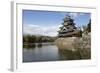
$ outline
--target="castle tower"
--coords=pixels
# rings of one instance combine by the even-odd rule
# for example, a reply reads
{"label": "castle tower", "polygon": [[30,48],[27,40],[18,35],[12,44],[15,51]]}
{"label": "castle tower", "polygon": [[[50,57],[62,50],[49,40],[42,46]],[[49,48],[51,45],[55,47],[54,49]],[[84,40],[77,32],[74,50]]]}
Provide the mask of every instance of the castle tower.
{"label": "castle tower", "polygon": [[57,32],[59,33],[58,36],[59,37],[74,37],[72,36],[77,37],[81,36],[81,30],[80,30],[75,26],[74,19],[72,19],[68,14],[63,20],[62,26],[61,26],[59,31]]}

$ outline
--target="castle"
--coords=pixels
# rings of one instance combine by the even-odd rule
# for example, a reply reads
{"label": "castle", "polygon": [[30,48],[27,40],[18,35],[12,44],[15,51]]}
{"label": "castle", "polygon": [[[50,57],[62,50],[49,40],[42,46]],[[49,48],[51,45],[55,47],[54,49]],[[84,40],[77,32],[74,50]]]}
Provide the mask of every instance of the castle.
{"label": "castle", "polygon": [[59,37],[78,37],[82,36],[81,32],[83,32],[75,26],[74,19],[71,18],[71,16],[67,15],[66,16],[63,20],[64,22],[61,24],[64,26],[61,26],[59,31],[57,32],[59,33],[58,36]]}

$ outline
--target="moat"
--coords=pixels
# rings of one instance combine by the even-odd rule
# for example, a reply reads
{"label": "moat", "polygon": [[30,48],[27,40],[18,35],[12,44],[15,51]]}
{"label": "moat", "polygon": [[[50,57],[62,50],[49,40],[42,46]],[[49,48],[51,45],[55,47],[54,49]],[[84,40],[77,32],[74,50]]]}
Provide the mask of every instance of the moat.
{"label": "moat", "polygon": [[42,45],[35,45],[35,46],[31,44],[32,45],[27,44],[26,43],[27,47],[24,47],[23,50],[23,62],[32,62],[47,61],[56,61],[60,60],[58,61],[65,60],[77,60],[81,59],[80,53],[78,52],[73,52],[68,50],[58,49],[56,45],[49,43],[42,43]]}

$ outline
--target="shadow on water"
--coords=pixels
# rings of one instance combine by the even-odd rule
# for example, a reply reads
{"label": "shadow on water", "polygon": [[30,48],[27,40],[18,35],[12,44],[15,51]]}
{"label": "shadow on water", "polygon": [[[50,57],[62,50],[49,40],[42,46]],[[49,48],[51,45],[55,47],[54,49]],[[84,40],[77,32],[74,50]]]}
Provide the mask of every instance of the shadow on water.
{"label": "shadow on water", "polygon": [[43,48],[41,47],[46,46],[55,45],[52,43],[24,43],[23,46],[23,48],[30,49],[35,49],[36,47],[39,48]]}
{"label": "shadow on water", "polygon": [[42,43],[38,43],[37,46],[39,48],[41,48],[43,46]]}
{"label": "shadow on water", "polygon": [[42,43],[30,43],[32,44],[28,43],[30,44],[23,44],[23,48],[30,49],[35,49],[36,47],[41,48],[43,46]]}
{"label": "shadow on water", "polygon": [[23,44],[23,48],[29,49],[33,49],[36,48],[36,44],[34,43],[32,44]]}
{"label": "shadow on water", "polygon": [[59,56],[60,60],[77,60],[81,59],[81,55],[79,51],[72,51],[63,49],[59,49]]}

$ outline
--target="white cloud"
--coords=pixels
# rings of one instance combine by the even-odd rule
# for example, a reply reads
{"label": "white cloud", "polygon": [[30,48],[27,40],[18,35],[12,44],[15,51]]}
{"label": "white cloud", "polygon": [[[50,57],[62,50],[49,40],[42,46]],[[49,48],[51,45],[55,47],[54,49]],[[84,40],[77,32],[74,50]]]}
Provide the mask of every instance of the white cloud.
{"label": "white cloud", "polygon": [[80,15],[84,15],[85,13],[73,12],[68,14],[70,15],[70,16],[74,18],[78,17]]}
{"label": "white cloud", "polygon": [[56,32],[59,30],[59,26],[41,26],[30,24],[26,25],[24,25],[23,28],[23,33],[25,34],[36,35],[40,35],[53,36],[57,36],[58,33]]}
{"label": "white cloud", "polygon": [[74,18],[76,18],[78,15],[78,13],[69,13],[70,16]]}

